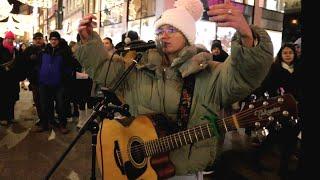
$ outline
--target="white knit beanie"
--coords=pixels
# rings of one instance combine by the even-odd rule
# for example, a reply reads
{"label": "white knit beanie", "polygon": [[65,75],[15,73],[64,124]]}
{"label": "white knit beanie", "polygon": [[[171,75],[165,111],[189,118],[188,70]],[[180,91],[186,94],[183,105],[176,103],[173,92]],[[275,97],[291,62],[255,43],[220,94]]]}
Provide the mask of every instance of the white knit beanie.
{"label": "white knit beanie", "polygon": [[155,22],[155,29],[157,29],[163,25],[167,24],[172,26],[176,28],[182,32],[188,40],[189,44],[193,44],[195,43],[196,33],[196,21],[197,21],[201,18],[204,8],[203,10],[203,5],[201,1],[199,0],[179,0],[174,3],[175,8],[164,11],[161,16],[160,19]]}

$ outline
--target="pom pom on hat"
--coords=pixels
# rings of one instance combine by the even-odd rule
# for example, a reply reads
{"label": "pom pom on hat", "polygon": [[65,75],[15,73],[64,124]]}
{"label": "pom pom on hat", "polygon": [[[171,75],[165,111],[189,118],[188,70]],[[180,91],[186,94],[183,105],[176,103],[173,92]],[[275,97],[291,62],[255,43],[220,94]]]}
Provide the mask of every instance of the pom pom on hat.
{"label": "pom pom on hat", "polygon": [[190,44],[194,44],[195,43],[196,31],[196,21],[199,20],[203,13],[203,5],[201,1],[199,0],[179,0],[174,3],[175,8],[169,9],[163,12],[160,18],[160,19],[155,22],[155,28],[157,29],[162,26],[167,24],[172,26],[176,28],[182,32],[187,39]]}
{"label": "pom pom on hat", "polygon": [[15,39],[15,36],[13,32],[9,31],[5,33],[5,39]]}
{"label": "pom pom on hat", "polygon": [[179,0],[175,2],[174,6],[178,8],[180,7],[184,7],[190,14],[194,19],[196,21],[200,19],[204,11],[202,2],[198,0]]}

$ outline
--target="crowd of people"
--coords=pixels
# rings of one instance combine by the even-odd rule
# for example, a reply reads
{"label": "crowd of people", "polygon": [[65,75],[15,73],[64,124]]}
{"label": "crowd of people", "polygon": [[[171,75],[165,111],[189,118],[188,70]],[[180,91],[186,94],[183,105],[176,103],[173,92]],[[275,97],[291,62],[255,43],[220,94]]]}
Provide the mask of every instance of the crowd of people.
{"label": "crowd of people", "polygon": [[[202,117],[211,114],[202,106],[204,105],[219,115],[222,109],[231,107],[234,103],[245,101],[252,93],[262,97],[266,91],[272,96],[276,96],[284,92],[293,94],[298,102],[301,97],[298,80],[300,75],[299,69],[301,50],[301,38],[294,43],[284,43],[274,59],[272,42],[264,29],[248,24],[240,11],[229,2],[212,6],[207,12],[211,21],[217,22],[218,26],[232,27],[237,30],[231,42],[231,55],[222,49],[221,41],[217,40],[212,41],[211,51],[201,48],[195,44],[196,30],[196,23],[200,18],[204,10],[202,4],[199,0],[177,0],[174,8],[164,11],[155,24],[155,36],[157,48],[148,50],[142,53],[142,60],[130,73],[117,92],[122,102],[130,106],[130,113],[135,116],[142,114],[159,113],[164,113],[183,130],[203,123]],[[93,29],[93,24],[96,17],[92,15],[86,15],[80,22],[78,31],[77,42],[66,42],[57,31],[52,31],[49,36],[49,44],[44,43],[43,33],[38,32],[33,35],[32,45],[21,44],[20,49],[15,49],[13,45],[15,35],[10,31],[6,33],[0,44],[0,82],[4,83],[0,104],[0,121],[2,125],[7,125],[14,121],[14,106],[19,97],[19,82],[28,79],[30,83],[29,88],[32,92],[34,102],[40,122],[36,123],[33,132],[42,132],[47,131],[56,126],[64,134],[68,134],[67,121],[67,116],[74,116],[79,117],[77,127],[81,128],[92,111],[93,106],[97,103],[101,89],[105,87],[111,88],[137,55],[137,52],[131,51],[120,53],[116,51],[119,47],[128,46],[134,43],[143,43],[136,32],[128,31],[122,35],[122,41],[115,46],[110,37],[101,38]],[[211,167],[217,167],[220,171],[215,172],[217,178],[241,178],[245,176],[232,169],[228,169],[229,164],[225,162],[220,165],[215,165],[222,153],[219,147],[219,143],[216,137],[211,138],[194,144],[187,145],[170,152],[169,157],[175,167],[175,175],[172,180],[181,178],[198,179],[201,173]]]}

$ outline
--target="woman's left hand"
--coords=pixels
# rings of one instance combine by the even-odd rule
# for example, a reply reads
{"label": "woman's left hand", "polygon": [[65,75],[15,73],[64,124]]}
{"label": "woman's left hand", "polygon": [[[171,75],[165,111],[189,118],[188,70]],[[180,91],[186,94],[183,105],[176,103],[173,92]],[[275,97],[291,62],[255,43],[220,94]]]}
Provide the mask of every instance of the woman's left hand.
{"label": "woman's left hand", "polygon": [[242,44],[247,47],[252,47],[254,43],[253,42],[254,39],[249,25],[243,15],[241,11],[231,4],[230,0],[226,0],[225,3],[221,4],[214,5],[210,7],[207,13],[210,17],[209,20],[216,22],[217,22],[217,26],[222,27],[232,27],[236,29],[240,34],[241,36]]}

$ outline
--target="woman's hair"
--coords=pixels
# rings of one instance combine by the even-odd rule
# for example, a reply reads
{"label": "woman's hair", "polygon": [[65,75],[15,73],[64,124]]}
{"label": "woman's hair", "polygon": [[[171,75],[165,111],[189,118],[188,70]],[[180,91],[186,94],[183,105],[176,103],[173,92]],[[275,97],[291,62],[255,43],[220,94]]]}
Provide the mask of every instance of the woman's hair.
{"label": "woman's hair", "polygon": [[69,42],[69,47],[72,48],[75,44],[76,46],[76,42],[72,41]]}
{"label": "woman's hair", "polygon": [[294,44],[290,43],[285,43],[285,45],[284,43],[278,52],[276,58],[275,63],[279,63],[283,62],[282,53],[283,49],[287,47],[291,49],[293,51],[294,55],[293,63],[294,65],[297,61],[297,55]]}
{"label": "woman's hair", "polygon": [[23,51],[22,48],[23,44],[24,45],[26,49],[28,46],[28,44],[23,42],[19,44],[19,51]]}
{"label": "woman's hair", "polygon": [[106,37],[102,40],[109,40],[109,41],[111,44],[113,48],[114,46],[112,39],[110,37]]}

